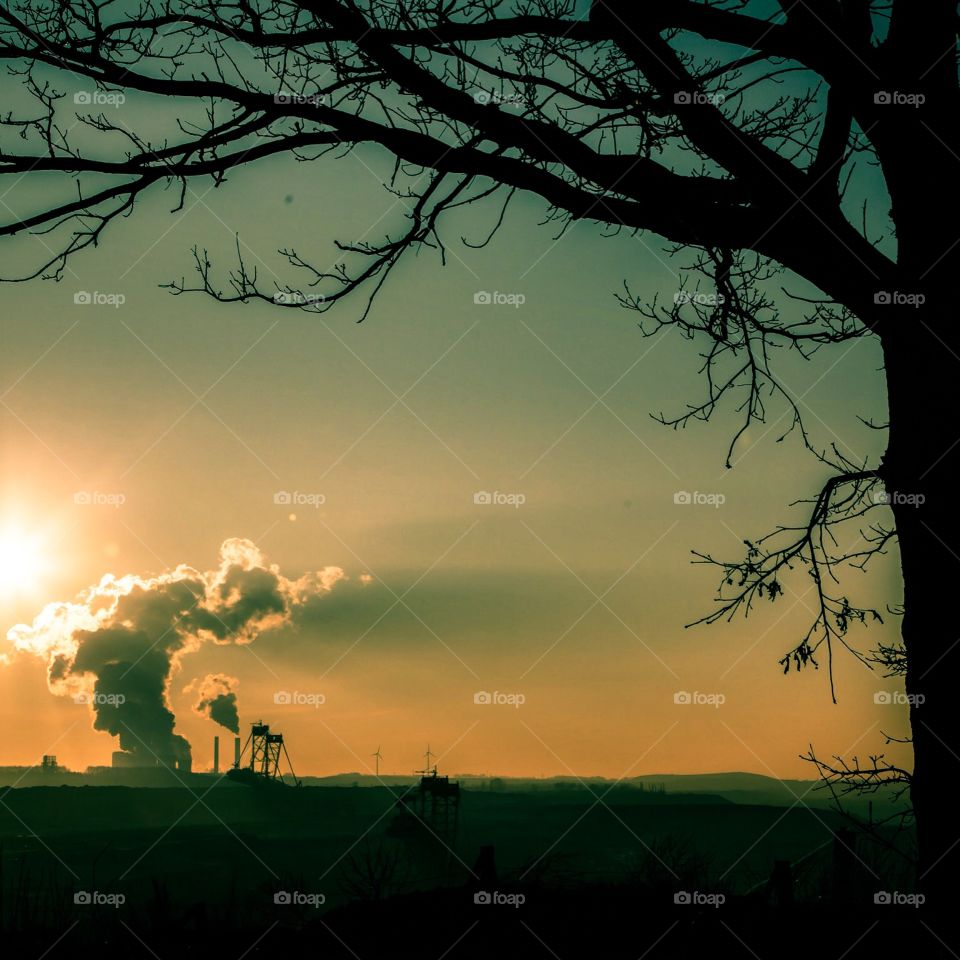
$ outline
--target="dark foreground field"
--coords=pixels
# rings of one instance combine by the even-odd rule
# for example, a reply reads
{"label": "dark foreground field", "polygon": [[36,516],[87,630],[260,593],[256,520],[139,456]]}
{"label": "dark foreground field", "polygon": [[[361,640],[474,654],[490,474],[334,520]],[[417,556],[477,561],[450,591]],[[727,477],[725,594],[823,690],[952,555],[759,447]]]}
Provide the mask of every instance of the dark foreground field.
{"label": "dark foreground field", "polygon": [[[734,804],[711,796],[652,796],[635,791],[465,792],[455,827],[399,814],[396,798],[403,788],[242,788],[223,785],[194,790],[111,787],[55,787],[6,790],[0,796],[0,916],[6,956],[41,957],[107,947],[132,958],[276,956],[295,948],[322,957],[480,957],[495,952],[527,957],[685,957],[711,950],[742,957],[857,956],[915,946],[923,956],[950,956],[948,920],[909,902],[909,874],[898,858],[843,832],[840,815],[821,809]],[[906,902],[874,903],[877,893],[887,893]]]}

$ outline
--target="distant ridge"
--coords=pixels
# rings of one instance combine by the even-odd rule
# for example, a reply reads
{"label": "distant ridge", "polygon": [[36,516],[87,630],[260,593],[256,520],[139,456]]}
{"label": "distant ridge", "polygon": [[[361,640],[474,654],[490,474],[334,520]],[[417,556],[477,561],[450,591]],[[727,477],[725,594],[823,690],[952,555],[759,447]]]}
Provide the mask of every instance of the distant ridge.
{"label": "distant ridge", "polygon": [[[649,774],[618,780],[601,777],[513,777],[471,773],[451,773],[469,791],[522,792],[595,790],[600,791],[644,790],[652,794],[663,791],[665,801],[690,802],[694,797],[699,802],[719,801],[744,805],[834,807],[833,798],[818,780],[782,779],[743,771],[699,774]],[[165,769],[129,770],[102,768],[82,772],[59,769],[45,773],[39,767],[0,767],[0,789],[63,785],[165,787],[188,784],[201,787],[213,780],[213,774],[195,771],[191,774],[175,776]],[[383,773],[379,778],[370,773],[346,772],[327,776],[302,776],[302,785],[313,787],[401,787],[415,783],[418,778],[414,773],[403,775]],[[889,789],[869,796],[844,798],[844,808],[861,816],[867,817],[871,800],[874,816],[879,818],[895,809]],[[224,786],[235,786],[224,779]]]}

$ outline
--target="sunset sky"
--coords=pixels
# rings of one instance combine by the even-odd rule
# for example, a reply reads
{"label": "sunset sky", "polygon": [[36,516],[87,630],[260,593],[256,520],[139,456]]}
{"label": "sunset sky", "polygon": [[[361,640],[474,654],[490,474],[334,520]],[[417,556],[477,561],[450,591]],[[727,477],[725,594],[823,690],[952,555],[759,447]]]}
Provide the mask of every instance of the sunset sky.
{"label": "sunset sky", "polygon": [[[798,756],[812,743],[824,755],[882,751],[883,733],[904,734],[906,709],[874,704],[874,692],[899,688],[841,653],[835,659],[839,705],[831,705],[825,669],[783,677],[776,661],[799,641],[813,611],[809,577],[799,572],[780,601],[731,624],[683,629],[712,608],[717,571],[690,564],[692,549],[737,559],[745,539],[799,516],[788,504],[815,492],[825,473],[793,434],[778,444],[787,412],[772,401],[769,424],[754,426],[737,448],[735,469],[724,470],[725,449],[737,423],[729,406],[712,422],[675,432],[654,422],[650,413],[676,414],[702,395],[697,348],[669,331],[647,340],[614,298],[627,280],[635,294],[673,299],[679,266],[653,237],[600,237],[598,227],[581,223],[560,237],[539,202],[521,198],[488,248],[470,249],[495,223],[497,208],[471,208],[446,225],[447,267],[429,252],[401,264],[362,325],[359,299],[319,317],[259,304],[219,305],[199,295],[175,297],[158,285],[192,273],[191,246],[208,247],[220,279],[235,262],[235,236],[264,281],[297,282],[276,251],[290,246],[320,262],[337,262],[332,240],[379,239],[402,224],[403,207],[378,186],[389,164],[375,152],[361,150],[346,160],[305,165],[283,160],[236,171],[222,189],[191,183],[182,214],[169,214],[178,197],[155,188],[131,218],[114,225],[96,252],[73,260],[62,281],[3,286],[0,366],[2,443],[0,635],[111,574],[149,577],[182,564],[213,571],[223,540],[249,538],[289,578],[336,566],[350,579],[318,601],[304,622],[262,634],[251,644],[205,644],[182,658],[168,692],[178,731],[193,744],[195,768],[209,767],[216,725],[192,711],[187,685],[211,672],[237,677],[241,723],[264,719],[284,731],[298,774],[372,769],[371,752],[382,747],[381,773],[406,773],[420,765],[428,741],[446,773],[633,776],[646,773],[745,770],[784,777],[812,775]],[[48,691],[44,661],[3,644],[0,712],[7,734],[0,764],[31,764],[49,752],[74,769],[108,761],[116,740],[92,729],[90,708]],[[821,353],[808,365],[783,357],[782,377],[799,399],[816,445],[835,443],[854,461],[875,456],[880,438],[857,419],[885,420],[879,349],[862,339]],[[3,275],[14,275],[44,240],[6,242]],[[898,602],[894,562],[868,582],[880,607]],[[863,650],[896,636],[895,616],[855,636]],[[677,690],[724,694],[722,707],[674,705]],[[524,695],[523,706],[474,704],[477,690]],[[722,506],[674,504],[677,490],[724,495]],[[29,209],[31,197],[4,185],[5,219]],[[473,303],[478,290],[523,295],[521,306]],[[274,704],[278,691],[324,695],[321,706]],[[73,303],[79,291],[123,295],[123,305]],[[474,503],[478,491],[522,495],[522,505]],[[279,491],[309,495],[310,503],[276,504]],[[853,594],[869,585],[862,576],[843,588]]]}

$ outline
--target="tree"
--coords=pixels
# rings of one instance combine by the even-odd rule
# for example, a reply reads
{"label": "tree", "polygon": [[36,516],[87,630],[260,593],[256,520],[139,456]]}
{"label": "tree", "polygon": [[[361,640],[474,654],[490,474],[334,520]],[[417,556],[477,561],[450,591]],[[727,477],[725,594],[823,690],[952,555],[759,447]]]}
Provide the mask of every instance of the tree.
{"label": "tree", "polygon": [[[744,428],[764,419],[772,395],[789,404],[793,428],[833,472],[812,502],[808,522],[748,544],[745,558],[722,563],[721,605],[711,619],[747,610],[758,597],[778,598],[786,570],[802,564],[816,583],[819,615],[782,663],[801,667],[850,643],[848,628],[882,614],[852,603],[837,584],[843,568],[865,565],[897,542],[904,584],[902,639],[914,754],[911,790],[918,831],[920,882],[943,898],[960,861],[960,828],[941,780],[960,764],[960,729],[950,697],[960,651],[947,619],[960,551],[953,494],[960,457],[960,422],[951,388],[960,358],[960,334],[952,318],[960,257],[956,46],[957,10],[948,0],[596,0],[590,6],[571,0],[324,0],[238,0],[234,5],[185,0],[140,0],[139,6],[53,0],[0,4],[0,54],[32,105],[6,114],[0,171],[8,182],[28,176],[63,185],[61,193],[0,227],[2,236],[41,232],[46,256],[19,279],[61,276],[67,259],[91,246],[150,189],[207,177],[220,186],[232,169],[281,153],[307,160],[341,156],[360,144],[376,144],[396,157],[391,188],[407,207],[406,225],[383,244],[342,243],[344,263],[325,270],[294,250],[281,251],[304,285],[265,292],[241,258],[222,287],[205,251],[195,251],[198,282],[170,284],[173,294],[199,291],[225,301],[267,300],[279,308],[323,312],[354,292],[377,293],[405,252],[444,247],[437,225],[450,210],[487,199],[505,207],[520,190],[543,197],[556,221],[588,220],[620,230],[654,232],[676,246],[706,290],[668,304],[643,304],[626,289],[621,303],[640,312],[645,333],[668,324],[702,346],[706,395],[671,424],[709,418],[723,401],[741,410]],[[777,345],[804,355],[860,337],[879,337],[884,360],[889,412],[887,451],[879,463],[852,463],[836,450],[814,450],[795,402],[771,365]],[[202,119],[185,119],[160,143],[111,118],[95,105],[125,92],[165,99]],[[780,271],[806,285],[801,319],[785,317],[770,286]],[[855,204],[858,191],[873,169],[881,173],[890,211]],[[864,534],[857,547],[843,550],[836,535],[839,524],[855,524]],[[76,132],[64,122],[80,104]]]}

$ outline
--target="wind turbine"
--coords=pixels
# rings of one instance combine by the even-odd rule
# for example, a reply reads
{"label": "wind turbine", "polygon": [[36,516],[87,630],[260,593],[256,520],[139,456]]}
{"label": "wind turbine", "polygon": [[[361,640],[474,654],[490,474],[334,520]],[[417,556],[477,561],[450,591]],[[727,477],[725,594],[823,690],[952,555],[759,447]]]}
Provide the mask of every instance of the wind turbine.
{"label": "wind turbine", "polygon": [[377,777],[379,778],[379,763],[382,758],[379,744],[376,752],[371,755],[375,758],[375,772]]}
{"label": "wind turbine", "polygon": [[430,776],[433,771],[431,769],[431,758],[435,755],[431,752],[429,742],[427,745],[427,749],[424,755],[426,760],[425,769],[420,770],[416,770],[413,772],[421,774],[425,777]]}

